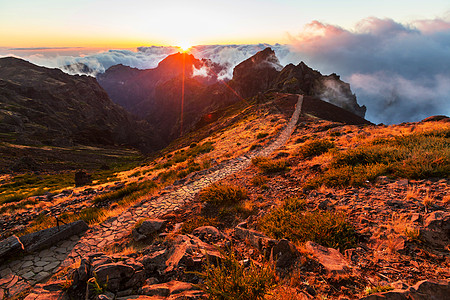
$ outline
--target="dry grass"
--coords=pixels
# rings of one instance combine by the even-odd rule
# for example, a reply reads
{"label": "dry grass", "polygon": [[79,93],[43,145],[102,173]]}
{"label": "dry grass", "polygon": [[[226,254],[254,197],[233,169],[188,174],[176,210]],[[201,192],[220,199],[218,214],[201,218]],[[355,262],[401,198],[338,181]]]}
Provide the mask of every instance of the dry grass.
{"label": "dry grass", "polygon": [[428,211],[428,210],[435,202],[435,200],[433,196],[430,192],[431,191],[427,190],[425,197],[424,197],[422,202],[425,207],[425,210]]}
{"label": "dry grass", "polygon": [[405,196],[405,200],[407,200],[418,199],[420,196],[419,189],[418,191],[417,186],[410,186],[412,185],[408,186],[407,191]]}
{"label": "dry grass", "polygon": [[270,173],[283,172],[288,170],[289,168],[288,160],[286,159],[276,159],[276,160],[266,157],[256,157],[252,159],[252,164],[256,166],[262,172],[270,174]]}

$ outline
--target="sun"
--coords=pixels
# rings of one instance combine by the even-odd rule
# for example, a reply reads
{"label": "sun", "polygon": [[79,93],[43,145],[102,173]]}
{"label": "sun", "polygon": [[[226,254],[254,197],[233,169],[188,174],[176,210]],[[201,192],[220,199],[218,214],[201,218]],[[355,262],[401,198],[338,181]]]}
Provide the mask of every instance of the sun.
{"label": "sun", "polygon": [[187,52],[192,46],[191,43],[187,42],[188,41],[184,41],[179,43],[178,42],[178,46],[183,52]]}

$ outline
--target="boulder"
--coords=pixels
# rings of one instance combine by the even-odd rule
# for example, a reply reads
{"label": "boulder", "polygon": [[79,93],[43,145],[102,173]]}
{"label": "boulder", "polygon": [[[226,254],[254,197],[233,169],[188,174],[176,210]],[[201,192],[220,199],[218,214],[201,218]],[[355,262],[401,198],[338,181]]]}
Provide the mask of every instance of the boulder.
{"label": "boulder", "polygon": [[272,249],[271,257],[275,260],[276,260],[276,267],[279,268],[286,268],[292,265],[295,261],[299,254],[294,244],[285,239],[283,239],[278,241]]}
{"label": "boulder", "polygon": [[450,212],[439,211],[435,211],[427,215],[424,220],[424,228],[420,229],[421,238],[427,242],[435,246],[442,247],[447,247],[450,243]]}
{"label": "boulder", "polygon": [[190,270],[199,269],[203,261],[207,259],[214,263],[218,262],[222,257],[221,253],[213,246],[203,242],[198,237],[184,235],[180,235],[176,237],[172,246],[167,253],[167,259],[165,263],[166,267],[164,273],[171,272],[181,267]]}
{"label": "boulder", "polygon": [[165,220],[157,219],[151,219],[143,222],[137,229],[138,232],[147,236],[151,235],[161,230],[162,230],[166,223],[166,221]]}
{"label": "boulder", "polygon": [[[262,233],[251,229],[248,229],[244,227],[244,223],[243,223],[236,225],[234,232],[235,236],[243,240],[248,240],[252,246],[263,252],[265,249],[269,250],[276,244],[276,240],[272,239],[268,237]],[[270,250],[269,253],[270,255]]]}
{"label": "boulder", "polygon": [[25,235],[20,237],[20,241],[23,245],[26,252],[30,253],[42,250],[43,249],[48,248],[54,245],[60,241],[65,240],[74,235],[86,231],[89,227],[83,220],[79,220],[71,223],[59,226],[46,229],[36,232]]}
{"label": "boulder", "polygon": [[24,251],[24,247],[20,240],[17,236],[13,235],[1,241],[0,242],[0,262],[5,261],[3,260],[7,259],[13,255],[17,256],[20,253]]}
{"label": "boulder", "polygon": [[154,296],[167,297],[171,295],[181,294],[187,291],[193,290],[193,286],[190,283],[173,280],[172,281],[164,283],[149,285],[143,286],[140,290],[142,294],[150,296]]}
{"label": "boulder", "polygon": [[116,292],[122,289],[126,288],[126,283],[131,279],[135,272],[134,268],[125,264],[121,263],[110,263],[108,264],[101,265],[94,269],[94,273],[96,274],[96,279],[99,284],[107,284],[107,289],[111,291]]}
{"label": "boulder", "polygon": [[338,275],[339,274],[343,274],[347,273],[351,270],[349,264],[343,255],[337,250],[332,248],[328,248],[320,245],[314,242],[308,241],[305,246],[311,252],[314,257],[327,271],[329,273]]}

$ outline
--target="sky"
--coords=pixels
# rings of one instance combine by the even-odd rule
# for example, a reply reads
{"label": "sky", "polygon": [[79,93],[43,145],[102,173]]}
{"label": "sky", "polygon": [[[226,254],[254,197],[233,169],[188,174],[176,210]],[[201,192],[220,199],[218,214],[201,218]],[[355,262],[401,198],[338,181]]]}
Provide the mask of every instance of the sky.
{"label": "sky", "polygon": [[432,115],[450,115],[450,1],[432,0],[425,1],[405,0],[323,0],[319,1],[289,0],[194,0],[148,1],[138,0],[79,0],[75,1],[53,0],[0,0],[0,56],[16,56],[46,67],[60,67],[75,63],[82,63],[92,68],[91,77],[118,63],[141,69],[154,68],[165,57],[181,49],[172,46],[192,45],[191,52],[198,58],[207,58],[229,67],[221,76],[230,80],[234,66],[266,47],[273,48],[282,65],[303,62],[324,74],[338,73],[343,81],[349,82],[359,104],[367,106],[366,118],[372,122],[389,124],[421,120]]}
{"label": "sky", "polygon": [[165,1],[143,0],[13,0],[0,0],[0,47],[85,47],[130,48],[147,45],[178,45],[182,43],[189,43],[193,45],[210,44],[228,44],[285,43],[289,41],[289,36],[298,33],[304,25],[316,20],[323,23],[334,24],[350,30],[360,19],[368,17],[389,18],[404,23],[419,19],[433,19],[450,10],[450,2],[441,0],[416,1],[412,0],[323,0],[317,1],[305,0],[229,0],[225,1],[211,0],[177,0]]}

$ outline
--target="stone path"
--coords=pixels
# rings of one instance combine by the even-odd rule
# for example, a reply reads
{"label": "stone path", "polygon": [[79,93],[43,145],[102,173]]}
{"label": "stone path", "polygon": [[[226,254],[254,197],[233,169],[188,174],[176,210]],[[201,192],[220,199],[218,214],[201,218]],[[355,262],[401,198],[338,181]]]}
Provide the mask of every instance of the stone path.
{"label": "stone path", "polygon": [[[0,295],[4,287],[17,280],[16,285],[28,287],[48,278],[58,270],[73,263],[90,252],[100,251],[106,246],[128,235],[136,222],[142,218],[157,217],[178,209],[192,200],[199,191],[208,186],[248,167],[251,163],[251,158],[259,156],[267,156],[287,142],[294,130],[301,112],[303,97],[299,95],[296,108],[287,126],[273,142],[264,148],[250,152],[242,156],[223,163],[219,168],[215,167],[205,171],[202,177],[190,183],[180,186],[172,186],[160,196],[145,199],[131,207],[120,215],[90,229],[81,237],[74,236],[70,240],[61,242],[49,249],[44,250],[37,254],[28,255],[21,259],[9,263],[0,267]],[[3,278],[6,283],[2,285]]]}

